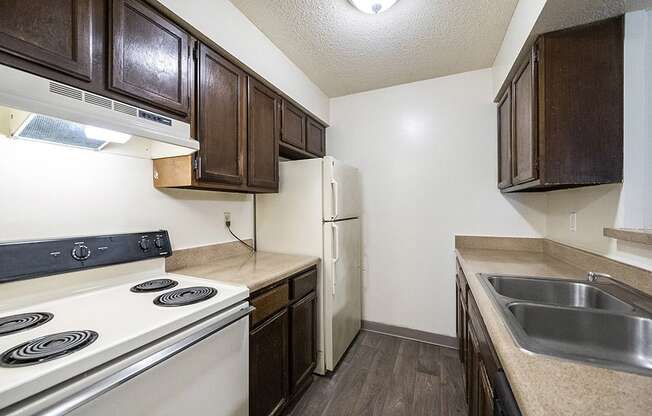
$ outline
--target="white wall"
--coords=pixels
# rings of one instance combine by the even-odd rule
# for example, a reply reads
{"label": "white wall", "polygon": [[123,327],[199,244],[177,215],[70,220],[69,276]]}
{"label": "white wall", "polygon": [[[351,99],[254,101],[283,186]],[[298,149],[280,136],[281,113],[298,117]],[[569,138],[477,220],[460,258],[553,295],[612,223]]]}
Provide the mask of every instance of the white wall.
{"label": "white wall", "polygon": [[[547,237],[628,263],[652,269],[652,246],[617,241],[603,236],[603,227],[630,228],[652,228],[652,14],[652,10],[627,13],[625,36],[625,77],[624,184],[551,192],[548,196],[549,211],[547,221]],[[577,232],[570,231],[569,216],[571,212],[577,212]]]}
{"label": "white wall", "polygon": [[326,122],[329,122],[329,108],[328,97],[292,62],[243,14],[229,0],[160,0],[162,4],[174,12],[259,74]]}
{"label": "white wall", "polygon": [[[251,196],[189,190],[156,190],[152,183],[152,161],[41,144],[14,141],[1,138],[7,127],[0,125],[0,241],[110,233],[133,232],[162,228],[170,230],[174,248],[184,248],[233,240],[223,225],[223,211],[232,212],[233,229],[242,237],[251,238],[253,233],[253,205]],[[238,10],[227,0],[163,0],[162,3],[223,47],[239,59],[325,121],[329,120],[329,102],[324,93]]]}
{"label": "white wall", "polygon": [[454,234],[541,236],[545,233],[545,195],[502,196],[496,188],[496,111],[493,103],[492,72],[488,69],[331,99],[331,127],[328,131],[328,153],[360,168],[363,186],[364,280],[363,319],[454,336]]}
{"label": "white wall", "polygon": [[168,229],[175,249],[197,246],[233,240],[223,225],[223,211],[232,212],[233,229],[244,238],[252,238],[253,208],[251,196],[200,191],[179,190],[161,191],[154,189],[152,182],[152,161],[46,144],[0,138],[0,241],[5,241],[134,232]]}
{"label": "white wall", "polygon": [[493,83],[493,95],[496,96],[509,73],[522,48],[529,36],[547,1],[548,0],[520,0],[517,5],[496,58],[492,69]]}

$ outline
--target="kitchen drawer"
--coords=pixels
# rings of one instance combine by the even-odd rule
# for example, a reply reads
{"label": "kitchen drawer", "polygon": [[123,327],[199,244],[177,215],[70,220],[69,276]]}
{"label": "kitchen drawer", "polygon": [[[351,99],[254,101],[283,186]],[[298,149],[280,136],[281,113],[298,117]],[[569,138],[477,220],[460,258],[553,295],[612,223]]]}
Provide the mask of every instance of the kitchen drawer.
{"label": "kitchen drawer", "polygon": [[257,309],[252,314],[252,321],[251,326],[253,327],[262,322],[276,312],[287,306],[289,299],[289,285],[286,283],[251,299],[250,304]]}
{"label": "kitchen drawer", "polygon": [[318,269],[314,268],[310,270],[290,279],[290,288],[291,300],[297,300],[303,297],[309,293],[316,290],[317,280],[317,270]]}

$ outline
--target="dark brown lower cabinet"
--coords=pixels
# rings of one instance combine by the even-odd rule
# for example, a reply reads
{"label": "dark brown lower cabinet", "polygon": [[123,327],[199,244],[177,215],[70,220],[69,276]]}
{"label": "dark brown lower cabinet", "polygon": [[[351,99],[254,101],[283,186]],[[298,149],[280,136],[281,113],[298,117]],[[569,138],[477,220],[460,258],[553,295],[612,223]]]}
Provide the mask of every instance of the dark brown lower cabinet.
{"label": "dark brown lower cabinet", "polygon": [[296,303],[290,306],[290,393],[293,395],[303,390],[309,383],[316,365],[316,356],[317,354],[315,342],[308,342],[316,339],[316,294],[313,292]]}
{"label": "dark brown lower cabinet", "polygon": [[250,416],[272,416],[280,414],[283,410],[287,402],[288,396],[288,311],[284,309],[250,332]]}
{"label": "dark brown lower cabinet", "polygon": [[288,405],[297,401],[312,382],[316,361],[317,350],[316,339],[316,280],[317,268],[303,271],[272,287],[259,290],[251,296],[251,305],[256,308],[251,320],[250,343],[250,383],[249,416],[273,416],[280,415],[288,409]]}
{"label": "dark brown lower cabinet", "polygon": [[456,283],[456,330],[458,341],[458,349],[461,362],[465,362],[466,342],[466,303],[465,299],[466,295],[462,290],[466,290],[466,281],[462,282],[459,274]]}
{"label": "dark brown lower cabinet", "polygon": [[464,369],[463,373],[465,377],[466,397],[470,416],[494,416],[494,388],[495,378],[501,366],[482,318],[472,293],[468,288],[467,280],[458,262],[456,283],[457,289],[457,334],[460,351],[460,356]]}
{"label": "dark brown lower cabinet", "polygon": [[494,397],[493,388],[489,379],[486,368],[482,362],[478,370],[479,374],[478,393],[478,415],[487,415],[491,416],[494,415]]}
{"label": "dark brown lower cabinet", "polygon": [[476,333],[472,325],[470,325],[468,329],[467,359],[465,362],[466,367],[467,389],[467,395],[469,414],[471,416],[480,416],[478,405],[479,401],[479,369],[481,365],[481,359],[479,353],[479,345]]}

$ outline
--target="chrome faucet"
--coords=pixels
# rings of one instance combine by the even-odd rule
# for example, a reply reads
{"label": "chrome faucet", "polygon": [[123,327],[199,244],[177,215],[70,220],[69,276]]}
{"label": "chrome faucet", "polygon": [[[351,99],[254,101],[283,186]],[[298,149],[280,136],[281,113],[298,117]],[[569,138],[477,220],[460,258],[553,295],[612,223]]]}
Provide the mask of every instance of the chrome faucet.
{"label": "chrome faucet", "polygon": [[590,271],[587,274],[587,280],[590,282],[596,282],[601,278],[605,278],[613,281],[614,280],[612,276],[608,274]]}

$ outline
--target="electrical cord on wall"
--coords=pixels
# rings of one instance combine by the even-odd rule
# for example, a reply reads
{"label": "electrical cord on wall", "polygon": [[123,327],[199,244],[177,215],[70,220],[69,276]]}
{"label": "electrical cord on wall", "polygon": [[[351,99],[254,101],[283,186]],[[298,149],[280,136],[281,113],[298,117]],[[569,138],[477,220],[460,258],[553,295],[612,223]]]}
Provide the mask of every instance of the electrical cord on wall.
{"label": "electrical cord on wall", "polygon": [[224,222],[226,226],[231,235],[241,243],[246,246],[253,251],[256,251],[256,249],[252,246],[241,239],[231,230],[231,222],[232,221],[228,220]]}

